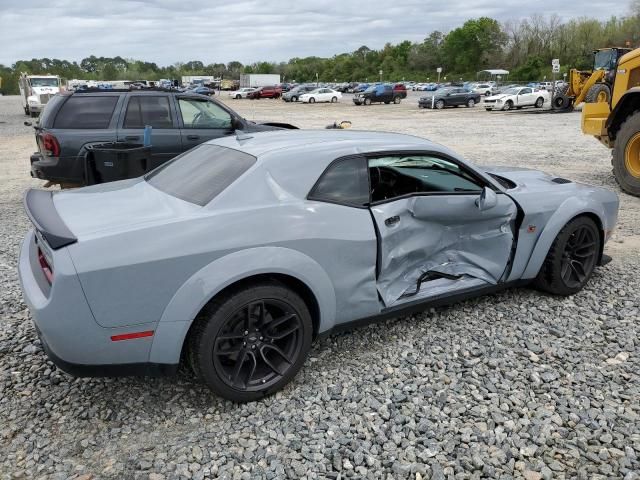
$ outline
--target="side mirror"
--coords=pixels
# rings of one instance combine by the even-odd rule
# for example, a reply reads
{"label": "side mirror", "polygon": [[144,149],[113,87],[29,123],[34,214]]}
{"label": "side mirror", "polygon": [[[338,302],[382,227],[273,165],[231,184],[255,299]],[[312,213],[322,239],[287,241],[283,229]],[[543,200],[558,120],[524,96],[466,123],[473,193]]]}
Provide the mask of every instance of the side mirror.
{"label": "side mirror", "polygon": [[489,210],[497,205],[497,194],[491,189],[484,187],[480,195],[475,202],[477,207],[481,211]]}
{"label": "side mirror", "polygon": [[237,130],[243,130],[245,126],[243,122],[239,119],[235,117],[232,118],[231,126],[234,131]]}

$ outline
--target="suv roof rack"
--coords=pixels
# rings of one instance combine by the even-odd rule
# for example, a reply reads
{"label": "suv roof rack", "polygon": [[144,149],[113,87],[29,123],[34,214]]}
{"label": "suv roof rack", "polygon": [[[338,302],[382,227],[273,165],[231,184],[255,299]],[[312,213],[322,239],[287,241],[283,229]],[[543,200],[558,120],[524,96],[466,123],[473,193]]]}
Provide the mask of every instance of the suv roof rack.
{"label": "suv roof rack", "polygon": [[108,89],[96,87],[85,88],[76,90],[72,92],[76,94],[89,93],[94,93],[98,92],[103,93],[114,92],[118,93],[127,92],[140,92],[153,91],[158,92],[181,93],[188,93],[186,92],[181,92],[176,89],[171,89],[160,87],[151,87],[139,89],[130,89],[126,88],[124,89],[108,88]]}

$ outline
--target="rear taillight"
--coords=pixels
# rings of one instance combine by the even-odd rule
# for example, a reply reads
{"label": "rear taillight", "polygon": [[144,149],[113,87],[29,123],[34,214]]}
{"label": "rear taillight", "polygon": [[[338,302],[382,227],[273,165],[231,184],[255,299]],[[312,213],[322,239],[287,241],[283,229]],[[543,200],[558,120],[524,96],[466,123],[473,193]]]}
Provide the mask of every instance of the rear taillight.
{"label": "rear taillight", "polygon": [[53,271],[47,259],[40,248],[38,248],[38,260],[40,265],[47,280],[50,285],[52,284],[53,276]]}
{"label": "rear taillight", "polygon": [[56,137],[50,133],[45,133],[41,135],[43,150],[43,155],[48,156],[58,157],[60,153],[60,146]]}

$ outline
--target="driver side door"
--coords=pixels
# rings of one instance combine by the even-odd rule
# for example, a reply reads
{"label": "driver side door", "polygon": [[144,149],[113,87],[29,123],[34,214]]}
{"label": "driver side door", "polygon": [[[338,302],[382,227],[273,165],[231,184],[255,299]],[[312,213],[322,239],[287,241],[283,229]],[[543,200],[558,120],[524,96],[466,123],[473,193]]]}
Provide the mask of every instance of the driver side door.
{"label": "driver side door", "polygon": [[497,284],[506,278],[507,268],[512,254],[517,206],[509,196],[497,190],[484,179],[449,157],[427,152],[416,154],[400,153],[368,158],[371,194],[370,209],[377,228],[379,246],[377,280],[378,291],[386,306],[390,307],[413,301],[440,297]]}
{"label": "driver side door", "polygon": [[231,114],[214,102],[209,100],[189,97],[177,97],[177,106],[180,122],[182,146],[182,151],[186,151],[206,141],[228,135],[233,132]]}

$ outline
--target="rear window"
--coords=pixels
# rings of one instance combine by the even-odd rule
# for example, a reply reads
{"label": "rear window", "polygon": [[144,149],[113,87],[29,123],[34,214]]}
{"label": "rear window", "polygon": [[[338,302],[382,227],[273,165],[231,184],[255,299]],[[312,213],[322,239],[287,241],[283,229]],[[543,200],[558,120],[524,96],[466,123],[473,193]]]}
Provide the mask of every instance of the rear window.
{"label": "rear window", "polygon": [[55,94],[47,103],[44,108],[40,116],[39,121],[40,125],[46,128],[52,128],[53,120],[60,104],[64,102],[65,98],[63,95]]}
{"label": "rear window", "polygon": [[186,152],[152,171],[145,177],[148,183],[160,190],[168,194],[197,205],[204,206],[236,180],[256,162],[256,158],[243,152],[214,145],[201,145]]}
{"label": "rear window", "polygon": [[113,95],[107,96],[73,95],[64,103],[56,116],[53,128],[70,129],[103,129],[108,127],[114,110],[119,97]]}

